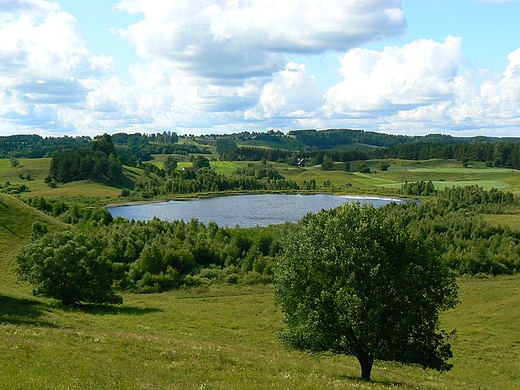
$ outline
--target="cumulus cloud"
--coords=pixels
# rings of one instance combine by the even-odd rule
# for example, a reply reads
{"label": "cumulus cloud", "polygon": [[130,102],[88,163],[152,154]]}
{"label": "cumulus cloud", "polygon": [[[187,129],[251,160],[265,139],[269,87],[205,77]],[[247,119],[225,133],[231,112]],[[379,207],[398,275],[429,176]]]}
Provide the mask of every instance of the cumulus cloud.
{"label": "cumulus cloud", "polygon": [[84,87],[82,80],[99,76],[113,67],[113,60],[107,56],[94,56],[87,49],[78,31],[76,19],[70,14],[61,10],[58,3],[41,0],[9,1],[0,4],[0,92],[5,96],[3,113],[12,123],[19,124],[21,130],[40,119],[43,127],[54,125],[60,127],[60,105],[69,105],[83,101],[88,91]]}
{"label": "cumulus cloud", "polygon": [[380,51],[361,49],[354,49],[346,53],[340,60],[341,66],[339,72],[343,80],[328,90],[324,110],[330,115],[341,114],[356,116],[369,115],[373,112],[397,111],[405,109],[411,109],[449,98],[454,92],[453,84],[456,76],[458,67],[462,60],[461,39],[450,36],[442,43],[424,39],[410,43],[401,47],[387,47]]}
{"label": "cumulus cloud", "polygon": [[396,34],[402,31],[405,24],[404,14],[398,0],[370,0],[362,2],[351,0],[324,0],[320,2],[300,0],[289,1],[215,0],[178,0],[167,2],[156,0],[125,0],[116,5],[117,9],[131,13],[142,13],[143,19],[118,33],[134,44],[139,55],[145,59],[166,58],[179,68],[207,78],[240,79],[256,76],[268,76],[277,71],[284,69],[286,61],[284,53],[321,53],[328,50],[347,50],[360,44]]}
{"label": "cumulus cloud", "polygon": [[425,134],[435,132],[466,134],[491,134],[517,135],[517,127],[520,123],[520,48],[508,55],[509,63],[501,74],[495,76],[484,70],[470,66],[462,53],[462,39],[448,36],[443,43],[430,40],[417,40],[401,47],[387,47],[380,51],[353,49],[341,57],[339,74],[344,78],[326,92],[323,110],[326,118],[331,118],[329,124],[347,121],[353,126],[393,133],[407,134],[411,131],[415,134]]}
{"label": "cumulus cloud", "polygon": [[[138,53],[124,80],[118,77],[114,60],[109,55],[92,55],[80,33],[74,16],[62,10],[58,2],[49,0],[0,0],[0,120],[9,133],[36,132],[96,135],[102,132],[132,131],[147,132],[170,130],[186,133],[218,133],[247,130],[348,127],[397,133],[470,132],[516,134],[520,121],[520,49],[510,52],[508,65],[498,75],[475,67],[463,56],[463,38],[448,36],[445,40],[419,39],[401,46],[388,46],[380,50],[368,50],[362,45],[402,33],[406,23],[400,0],[302,0],[286,1],[262,0],[121,0],[114,7],[116,11],[133,14],[132,24],[115,32],[124,44],[129,44]],[[324,52],[328,58],[339,59],[337,68],[328,67],[336,85],[328,86],[313,72]]]}
{"label": "cumulus cloud", "polygon": [[273,80],[265,85],[262,89],[258,104],[252,109],[246,111],[245,116],[246,119],[267,119],[277,117],[300,118],[308,118],[317,115],[316,111],[321,102],[322,96],[320,91],[316,83],[314,76],[308,74],[305,65],[290,62],[283,71],[278,72],[273,78]]}

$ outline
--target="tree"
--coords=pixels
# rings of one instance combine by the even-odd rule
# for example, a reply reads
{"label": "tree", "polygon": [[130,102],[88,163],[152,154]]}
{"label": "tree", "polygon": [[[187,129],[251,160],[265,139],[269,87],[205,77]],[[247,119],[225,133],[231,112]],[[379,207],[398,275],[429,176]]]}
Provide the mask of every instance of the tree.
{"label": "tree", "polygon": [[439,312],[454,307],[457,303],[457,287],[453,276],[439,259],[432,243],[418,239],[403,227],[398,220],[387,217],[381,209],[357,204],[348,204],[337,209],[304,217],[298,230],[289,237],[275,272],[275,296],[285,315],[286,328],[281,332],[281,339],[288,345],[298,349],[317,353],[326,352],[356,356],[360,363],[363,379],[370,380],[373,360],[387,360],[419,365],[438,370],[449,370],[452,366],[446,362],[452,355],[448,333],[439,329]]}
{"label": "tree", "polygon": [[193,161],[193,167],[196,168],[203,168],[210,167],[210,161],[206,157],[199,155],[195,157]]}
{"label": "tree", "polygon": [[112,138],[109,134],[105,133],[105,134],[97,136],[96,136],[92,142],[92,148],[94,152],[99,151],[103,153],[107,157],[111,154],[115,154],[115,148],[113,143]]}
{"label": "tree", "polygon": [[13,168],[18,168],[20,166],[20,162],[17,158],[13,157],[11,157],[10,162],[10,163]]}
{"label": "tree", "polygon": [[331,156],[325,155],[321,164],[321,169],[324,170],[332,170],[334,166],[334,161],[329,157]]}
{"label": "tree", "polygon": [[122,303],[122,298],[114,293],[112,287],[113,281],[123,275],[118,275],[118,269],[101,253],[105,245],[96,238],[91,237],[86,233],[77,234],[67,231],[53,234],[47,234],[23,248],[17,256],[17,271],[21,279],[29,282],[35,286],[34,292],[38,295],[61,300],[63,304],[88,303],[102,304],[106,303],[117,304]]}
{"label": "tree", "polygon": [[173,175],[178,166],[178,163],[174,156],[169,155],[164,162],[163,166],[164,172],[165,170],[166,175],[171,176]]}

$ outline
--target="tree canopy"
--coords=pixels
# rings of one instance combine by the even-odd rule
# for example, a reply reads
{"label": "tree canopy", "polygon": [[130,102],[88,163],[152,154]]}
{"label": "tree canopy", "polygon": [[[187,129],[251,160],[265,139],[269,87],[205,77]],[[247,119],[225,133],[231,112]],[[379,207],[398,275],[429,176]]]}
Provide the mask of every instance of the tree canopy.
{"label": "tree canopy", "polygon": [[448,333],[439,329],[439,312],[454,307],[457,302],[457,288],[454,277],[440,260],[431,241],[417,238],[403,227],[397,219],[390,218],[375,207],[347,204],[340,208],[309,215],[304,218],[301,228],[288,238],[275,272],[275,296],[285,315],[286,328],[281,332],[281,339],[288,345],[298,349],[317,353],[326,352],[356,356],[360,363],[363,379],[370,379],[373,360],[390,360],[440,370],[449,370],[452,366],[447,362],[452,355]]}
{"label": "tree canopy", "polygon": [[115,304],[122,303],[122,298],[114,293],[112,286],[113,282],[121,272],[106,256],[102,255],[103,245],[99,238],[86,234],[75,234],[70,231],[51,234],[47,234],[23,248],[17,257],[17,270],[21,279],[29,282],[35,286],[34,292],[40,295],[61,300],[63,304],[91,303],[98,304],[110,303]]}

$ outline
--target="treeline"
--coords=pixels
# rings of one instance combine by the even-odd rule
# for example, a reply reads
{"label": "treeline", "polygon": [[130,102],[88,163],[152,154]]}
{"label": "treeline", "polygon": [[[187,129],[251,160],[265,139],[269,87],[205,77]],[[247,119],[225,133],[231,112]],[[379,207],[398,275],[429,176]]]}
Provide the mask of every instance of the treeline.
{"label": "treeline", "polygon": [[[143,134],[137,133],[133,134],[119,133],[112,135],[112,140],[116,153],[122,157],[123,161],[126,165],[133,165],[137,162],[150,160],[152,154],[176,154],[187,155],[190,153],[196,153],[201,154],[210,153],[204,148],[200,148],[196,145],[192,144],[178,144],[179,136],[174,132],[165,132],[153,134]],[[36,158],[51,157],[53,153],[57,151],[68,150],[74,151],[83,148],[89,148],[94,140],[88,136],[74,137],[67,136],[59,137],[43,137],[39,135],[13,135],[9,136],[0,136],[0,158]]]}
{"label": "treeline", "polygon": [[381,147],[386,147],[397,144],[409,142],[413,138],[405,136],[394,135],[372,132],[367,132],[362,130],[340,129],[330,129],[321,131],[313,130],[302,130],[290,131],[288,135],[293,136],[309,147],[321,149],[334,149],[340,146],[359,144],[363,144]]}
{"label": "treeline", "polygon": [[192,143],[188,143],[178,144],[179,136],[173,132],[165,132],[155,134],[142,134],[138,133],[134,134],[119,133],[112,135],[112,140],[114,144],[116,153],[121,156],[125,165],[136,166],[141,162],[150,161],[153,154],[176,154],[186,156],[190,154],[207,154],[211,153],[206,148],[202,148]]}
{"label": "treeline", "polygon": [[520,202],[513,194],[495,189],[487,191],[476,185],[466,187],[452,187],[438,192],[437,196],[423,202],[400,205],[393,204],[385,207],[385,212],[398,217],[404,225],[408,226],[424,238],[431,238],[435,241],[442,258],[451,269],[461,275],[477,275],[484,274],[489,275],[512,274],[520,271],[520,232],[513,230],[506,226],[493,226],[481,218],[480,213],[498,213],[507,211],[518,206]]}
{"label": "treeline", "polygon": [[[134,188],[134,194],[146,198],[150,198],[157,195],[198,193],[236,191],[266,191],[299,190],[300,186],[296,182],[286,179],[271,167],[257,166],[244,169],[239,169],[229,176],[218,174],[212,167],[206,167],[199,169],[188,169],[181,171],[174,171],[163,179],[152,177],[137,181]],[[161,169],[155,168],[154,170],[159,172]],[[163,176],[165,172],[161,172],[159,176]]]}
{"label": "treeline", "polygon": [[[38,263],[42,268],[52,264],[56,282],[61,276],[61,266],[69,271],[68,278],[83,283],[76,274],[98,268],[104,275],[91,275],[87,277],[101,278],[104,283],[107,277],[112,278],[116,290],[140,292],[140,293],[159,292],[174,288],[205,286],[213,283],[244,284],[268,283],[272,281],[274,260],[282,248],[280,238],[285,236],[285,231],[292,228],[290,224],[260,228],[262,227],[244,229],[219,227],[215,223],[203,224],[197,220],[168,222],[155,219],[148,222],[132,221],[119,218],[108,224],[92,222],[67,232],[41,234],[41,226],[34,226],[33,242],[18,255],[18,263],[21,274],[34,272],[33,264]],[[52,259],[41,259],[41,253],[53,253]],[[77,265],[76,270],[72,269],[70,256]],[[85,300],[77,298],[67,304]],[[59,298],[70,299],[71,294]],[[88,301],[97,303],[88,295]],[[65,279],[62,284],[69,283]]]}
{"label": "treeline", "polygon": [[383,149],[377,149],[371,152],[371,158],[385,159],[390,158],[415,160],[438,159],[456,159],[466,165],[472,162],[484,162],[488,166],[500,167],[516,169],[520,169],[520,142],[517,140],[500,140],[496,141],[476,141],[458,144],[451,144],[420,142],[420,143],[398,145]]}
{"label": "treeline", "polygon": [[324,159],[329,159],[335,162],[346,162],[366,160],[370,157],[368,153],[359,151],[358,149],[347,149],[323,150],[319,149],[298,151],[294,151],[279,149],[239,146],[231,139],[218,139],[216,143],[216,149],[219,154],[221,160],[238,161],[259,161],[263,160],[280,163],[285,163],[291,165],[296,165],[299,160],[304,159],[307,165],[318,165],[323,163]]}
{"label": "treeline", "polygon": [[75,150],[81,148],[88,147],[91,141],[90,137],[71,137],[67,136],[61,137],[43,137],[39,135],[12,135],[10,136],[0,136],[0,158],[37,158],[50,157],[54,151],[68,149]]}

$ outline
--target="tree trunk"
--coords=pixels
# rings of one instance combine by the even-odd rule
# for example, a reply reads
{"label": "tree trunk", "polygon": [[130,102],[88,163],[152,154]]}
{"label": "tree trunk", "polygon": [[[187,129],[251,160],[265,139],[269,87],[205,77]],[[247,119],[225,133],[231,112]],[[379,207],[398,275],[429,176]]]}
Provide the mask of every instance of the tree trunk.
{"label": "tree trunk", "polygon": [[357,356],[359,362],[361,366],[361,378],[364,380],[370,381],[371,379],[371,372],[374,360],[373,356],[371,353],[367,353],[359,356]]}

